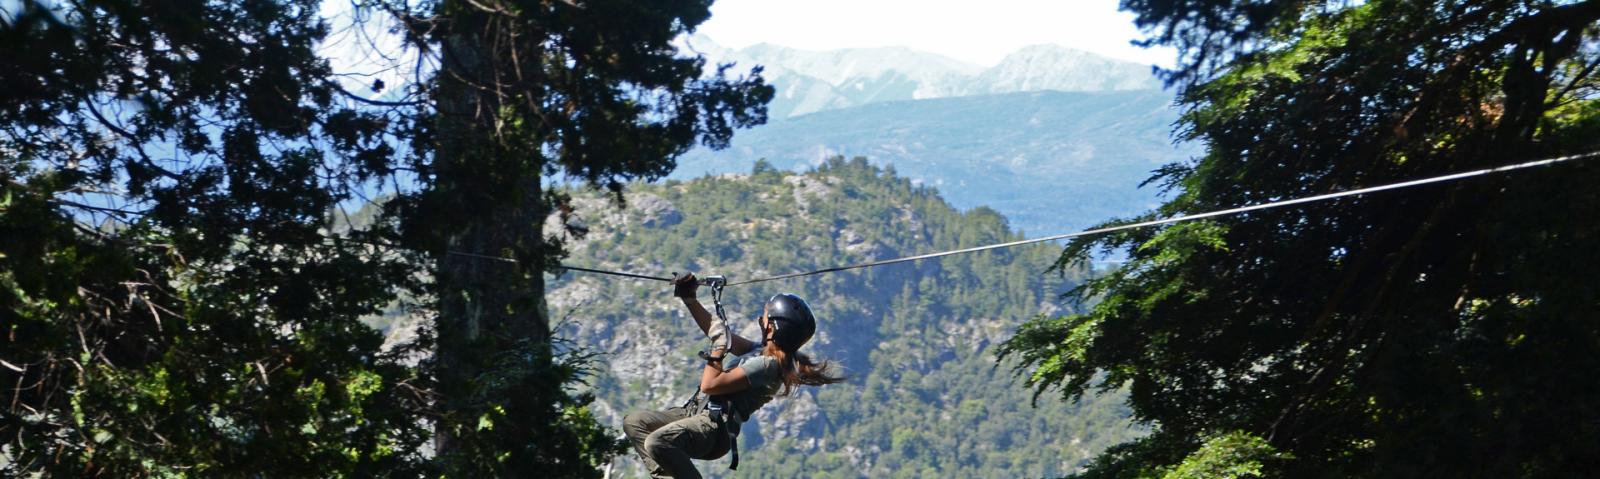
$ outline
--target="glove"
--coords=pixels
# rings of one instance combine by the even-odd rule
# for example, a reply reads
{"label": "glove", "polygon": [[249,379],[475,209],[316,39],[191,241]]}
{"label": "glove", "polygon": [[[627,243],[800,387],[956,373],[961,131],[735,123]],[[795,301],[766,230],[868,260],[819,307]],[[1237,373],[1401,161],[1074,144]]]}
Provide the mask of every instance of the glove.
{"label": "glove", "polygon": [[690,272],[685,275],[675,278],[673,282],[674,286],[673,296],[686,299],[693,299],[697,298],[697,290],[699,286],[697,278]]}

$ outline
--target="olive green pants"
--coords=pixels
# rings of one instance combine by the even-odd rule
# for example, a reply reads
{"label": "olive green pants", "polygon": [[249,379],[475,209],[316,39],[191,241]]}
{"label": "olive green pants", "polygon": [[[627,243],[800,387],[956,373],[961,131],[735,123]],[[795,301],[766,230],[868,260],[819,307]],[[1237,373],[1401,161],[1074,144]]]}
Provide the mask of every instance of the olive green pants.
{"label": "olive green pants", "polygon": [[676,407],[661,411],[639,411],[628,414],[624,419],[624,431],[652,477],[685,479],[702,477],[694,465],[692,459],[710,460],[720,458],[730,450],[730,438],[706,412],[691,413],[690,408]]}

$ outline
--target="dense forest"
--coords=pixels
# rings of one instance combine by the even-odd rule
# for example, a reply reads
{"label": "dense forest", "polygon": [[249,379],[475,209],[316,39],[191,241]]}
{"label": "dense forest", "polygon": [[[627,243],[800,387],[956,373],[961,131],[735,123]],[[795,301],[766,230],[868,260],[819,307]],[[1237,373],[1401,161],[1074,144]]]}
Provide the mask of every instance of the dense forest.
{"label": "dense forest", "polygon": [[[813,354],[840,362],[850,378],[845,384],[803,389],[798,395],[769,404],[745,428],[739,473],[726,473],[726,459],[701,467],[706,473],[760,477],[1043,477],[1072,473],[1105,448],[1138,436],[1117,393],[1088,397],[1080,404],[1050,400],[1030,407],[1031,394],[993,356],[993,350],[1025,318],[1071,309],[1057,297],[1086,278],[1084,269],[1045,273],[1058,250],[1049,244],[728,288],[725,301],[734,325],[753,337],[759,306],[771,294],[788,291],[807,298],[820,316],[818,339],[807,347]],[[567,264],[650,272],[690,270],[741,279],[1018,239],[1003,217],[984,207],[964,212],[950,207],[935,191],[868,164],[864,158],[834,159],[805,174],[776,171],[762,162],[749,174],[630,186],[627,211],[616,210],[591,192],[576,214],[588,229],[587,237],[573,242]],[[700,372],[693,352],[704,346],[704,339],[664,284],[571,272],[550,283],[551,314],[565,319],[560,334],[598,355],[592,383],[598,413],[618,426],[627,410],[678,405],[692,393]],[[639,475],[631,455],[616,465]]]}

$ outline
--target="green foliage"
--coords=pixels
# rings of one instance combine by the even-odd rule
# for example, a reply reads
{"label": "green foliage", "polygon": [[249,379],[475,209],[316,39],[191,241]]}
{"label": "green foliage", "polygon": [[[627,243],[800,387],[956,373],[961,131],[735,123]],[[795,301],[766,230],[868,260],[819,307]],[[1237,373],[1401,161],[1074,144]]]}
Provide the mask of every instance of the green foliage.
{"label": "green foliage", "polygon": [[[1082,404],[1047,403],[1030,409],[1028,392],[997,368],[992,349],[1022,319],[1058,308],[1056,295],[1085,278],[1086,271],[1068,268],[1065,275],[1043,274],[1054,255],[1052,247],[1040,245],[729,288],[725,303],[740,334],[755,335],[753,317],[770,294],[789,290],[807,299],[820,318],[818,339],[805,348],[811,354],[840,362],[850,379],[845,383],[801,390],[798,396],[769,403],[744,430],[740,470],[729,474],[723,460],[700,465],[705,474],[766,477],[998,477],[1062,475],[1075,470],[1101,449],[1141,434],[1127,424],[1119,393],[1084,398]],[[591,195],[574,194],[589,235],[572,243],[571,265],[640,271],[693,271],[699,274],[727,274],[733,280],[1018,239],[1002,216],[985,207],[963,212],[949,206],[933,191],[857,159],[834,158],[803,175],[774,171],[757,164],[752,174],[630,186],[632,211],[614,212]],[[604,354],[609,367],[595,375],[593,392],[615,424],[627,411],[675,406],[695,390],[695,353],[705,339],[659,284],[572,273],[552,282],[551,310],[572,319],[563,334]],[[630,468],[636,463],[631,455],[619,462]]]}
{"label": "green foliage", "polygon": [[[692,144],[725,145],[733,129],[761,123],[771,91],[758,76],[703,75],[703,59],[681,55],[669,42],[708,18],[709,2],[645,5],[622,1],[525,3],[493,1],[357,2],[358,18],[391,14],[399,36],[421,54],[414,84],[395,86],[404,102],[373,101],[344,90],[327,60],[316,55],[329,33],[320,0],[249,0],[225,2],[25,1],[0,4],[0,156],[0,361],[0,382],[9,385],[0,428],[3,473],[67,476],[360,476],[592,476],[618,445],[570,387],[582,381],[587,355],[557,350],[544,315],[542,270],[561,252],[535,229],[558,199],[541,194],[542,175],[559,173],[616,189],[627,179],[661,177]],[[415,341],[388,349],[362,321],[381,314],[414,313],[430,324]],[[445,249],[517,256],[515,266],[471,264]],[[353,217],[329,212],[363,201],[374,190],[393,198]]]}
{"label": "green foliage", "polygon": [[[455,392],[457,400],[476,414],[468,420],[445,422],[441,426],[455,429],[440,433],[470,440],[460,440],[449,450],[439,452],[438,460],[451,476],[486,470],[505,472],[538,470],[556,477],[583,477],[597,474],[597,467],[621,450],[622,444],[612,436],[616,434],[596,422],[588,406],[594,400],[588,395],[571,393],[569,386],[580,383],[591,366],[588,356],[569,354],[553,360],[536,357],[551,354],[551,344],[529,341],[513,351],[500,351],[494,364],[474,365],[480,374],[467,384],[472,390]],[[523,397],[509,397],[513,392]]]}
{"label": "green foliage", "polygon": [[[1071,243],[1057,265],[1072,264],[1098,248],[1127,251],[1128,265],[1086,284],[1077,297],[1099,301],[1087,313],[1031,321],[1001,351],[1020,359],[1036,392],[1057,388],[1069,398],[1097,389],[1126,389],[1136,418],[1152,427],[1150,436],[1107,451],[1082,477],[1146,477],[1204,471],[1272,477],[1448,476],[1453,477],[1559,477],[1585,474],[1600,442],[1600,389],[1584,373],[1600,366],[1600,285],[1592,281],[1600,197],[1589,185],[1600,179],[1592,165],[1567,165],[1457,183],[1118,234]],[[1165,166],[1152,181],[1175,189],[1173,200],[1136,221],[1354,188],[1596,149],[1595,36],[1600,2],[1516,2],[1494,3],[1125,1],[1155,33],[1154,41],[1180,47],[1185,61],[1169,78],[1181,88],[1185,138],[1204,141],[1210,151],[1196,161]]]}
{"label": "green foliage", "polygon": [[1264,439],[1244,432],[1236,431],[1210,438],[1198,449],[1183,460],[1176,469],[1164,475],[1162,479],[1236,479],[1254,477],[1263,477],[1263,463],[1282,458]]}
{"label": "green foliage", "polygon": [[360,476],[420,473],[424,466],[419,449],[427,434],[415,422],[422,403],[402,388],[418,374],[379,349],[382,337],[356,321],[392,300],[411,268],[356,243],[326,244],[318,232],[330,207],[350,198],[353,181],[374,171],[350,159],[382,147],[358,141],[333,149],[312,140],[337,120],[372,117],[336,104],[326,62],[312,53],[327,29],[316,16],[321,2],[259,1],[182,5],[113,1],[17,3],[0,10],[0,82],[8,92],[0,102],[0,238],[0,383],[8,384],[0,420],[5,475],[100,476],[245,476],[268,470],[284,476]]}

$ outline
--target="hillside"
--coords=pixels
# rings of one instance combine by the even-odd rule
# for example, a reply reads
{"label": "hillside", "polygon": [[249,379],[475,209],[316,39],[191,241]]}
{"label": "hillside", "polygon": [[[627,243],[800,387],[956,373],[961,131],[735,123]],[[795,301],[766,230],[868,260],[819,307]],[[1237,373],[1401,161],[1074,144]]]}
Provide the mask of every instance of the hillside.
{"label": "hillside", "polygon": [[834,155],[865,156],[877,165],[891,165],[900,175],[919,183],[936,187],[957,208],[992,207],[1011,219],[1012,225],[1034,235],[1075,230],[1108,218],[1141,212],[1157,204],[1154,189],[1137,187],[1157,166],[1186,158],[1194,148],[1172,146],[1168,133],[1177,117],[1165,92],[1144,90],[1109,92],[1038,92],[878,103],[779,120],[737,135],[730,148],[722,151],[696,149],[681,159],[673,178],[685,179],[707,174],[744,171],[758,158],[764,158],[780,169],[804,169]]}
{"label": "hillside", "polygon": [[[851,378],[847,383],[802,392],[766,406],[742,433],[741,477],[1043,477],[1071,473],[1102,449],[1135,436],[1119,397],[1095,397],[1078,406],[1049,398],[1030,408],[1030,393],[994,362],[991,349],[1026,318],[1065,310],[1056,298],[1083,278],[1083,271],[1071,270],[1064,277],[1042,273],[1059,251],[1052,246],[1038,246],[730,288],[726,302],[731,318],[744,334],[755,335],[754,316],[767,295],[786,290],[807,297],[820,318],[819,334],[807,351],[840,362]],[[963,212],[946,203],[933,188],[914,184],[861,160],[834,159],[803,175],[778,171],[763,162],[751,173],[629,187],[629,209],[618,211],[592,192],[575,192],[579,220],[591,233],[571,244],[568,264],[656,272],[691,270],[738,279],[1019,238],[1002,216],[985,207]],[[694,391],[699,361],[693,355],[705,341],[664,284],[573,273],[552,280],[547,298],[553,318],[566,318],[559,334],[600,355],[592,384],[599,416],[615,428],[628,410],[678,405]],[[615,465],[624,476],[641,475],[631,454]],[[726,459],[701,466],[710,475],[727,476]]]}

